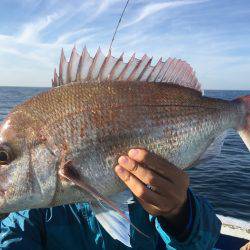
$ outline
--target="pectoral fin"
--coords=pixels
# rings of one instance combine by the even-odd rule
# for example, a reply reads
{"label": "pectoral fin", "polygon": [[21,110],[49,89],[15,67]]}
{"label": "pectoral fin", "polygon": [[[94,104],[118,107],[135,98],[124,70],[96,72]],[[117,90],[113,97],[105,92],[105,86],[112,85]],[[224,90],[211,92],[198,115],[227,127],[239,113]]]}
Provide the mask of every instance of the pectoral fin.
{"label": "pectoral fin", "polygon": [[[148,238],[150,238],[130,222],[128,217],[128,213],[120,209],[112,200],[105,197],[101,194],[93,187],[83,180],[79,174],[76,170],[71,162],[67,162],[60,170],[59,175],[65,179],[72,182],[79,187],[90,194],[100,203],[93,206],[93,211],[96,212],[96,218],[108,233],[115,239],[117,239],[126,245],[130,247],[129,234],[129,230],[128,229],[130,224],[136,230],[143,235]],[[101,204],[104,203],[113,209],[106,208]],[[116,227],[119,226],[119,228]]]}
{"label": "pectoral fin", "polygon": [[[95,214],[95,217],[105,230],[107,232],[111,235],[113,239],[118,240],[128,247],[131,247],[130,240],[130,224],[127,220],[122,217],[115,211],[109,208],[104,206],[101,202],[93,202],[91,208],[92,206],[92,210]],[[125,212],[125,210],[123,210],[124,215],[129,218],[129,213],[127,208]]]}

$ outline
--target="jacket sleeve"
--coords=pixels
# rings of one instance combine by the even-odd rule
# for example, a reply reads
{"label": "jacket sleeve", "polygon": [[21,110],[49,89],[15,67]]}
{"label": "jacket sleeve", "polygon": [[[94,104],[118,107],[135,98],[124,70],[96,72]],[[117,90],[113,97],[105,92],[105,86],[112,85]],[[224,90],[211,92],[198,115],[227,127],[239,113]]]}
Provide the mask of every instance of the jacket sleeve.
{"label": "jacket sleeve", "polygon": [[158,233],[166,245],[166,249],[170,249],[201,250],[199,249],[209,250],[213,248],[216,243],[218,239],[220,234],[221,222],[216,216],[210,204],[202,198],[194,195],[191,191],[189,191],[191,196],[193,209],[194,209],[192,226],[190,229],[188,234],[184,241],[180,241],[178,240],[168,232],[166,223],[164,226],[161,219],[157,217],[150,217],[151,221],[154,220],[155,226]]}
{"label": "jacket sleeve", "polygon": [[42,215],[38,210],[32,209],[34,210],[25,210],[20,212],[10,213],[9,216],[4,219],[0,222],[0,249],[6,250],[19,249],[31,250],[35,249],[37,250],[42,249],[42,236],[41,238],[42,232]]}

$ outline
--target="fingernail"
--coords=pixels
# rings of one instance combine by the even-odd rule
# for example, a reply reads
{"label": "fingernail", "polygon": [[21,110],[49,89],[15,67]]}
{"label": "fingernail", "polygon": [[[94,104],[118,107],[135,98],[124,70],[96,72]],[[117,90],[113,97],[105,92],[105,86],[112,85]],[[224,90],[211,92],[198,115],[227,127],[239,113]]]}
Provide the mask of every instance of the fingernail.
{"label": "fingernail", "polygon": [[118,165],[115,169],[118,174],[124,174],[125,170],[124,168]]}
{"label": "fingernail", "polygon": [[118,160],[119,164],[120,163],[126,164],[128,162],[128,158],[124,156],[121,156]]}
{"label": "fingernail", "polygon": [[131,149],[129,152],[129,154],[133,157],[137,156],[137,155],[139,152],[139,150],[137,149]]}

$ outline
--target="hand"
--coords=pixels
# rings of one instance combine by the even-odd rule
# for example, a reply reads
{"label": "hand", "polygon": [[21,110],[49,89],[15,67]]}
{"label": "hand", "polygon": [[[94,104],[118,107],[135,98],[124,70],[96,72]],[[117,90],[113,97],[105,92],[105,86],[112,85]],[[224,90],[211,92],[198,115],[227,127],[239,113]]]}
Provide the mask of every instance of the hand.
{"label": "hand", "polygon": [[170,225],[174,227],[176,231],[181,231],[187,224],[188,219],[187,204],[187,190],[189,186],[189,176],[184,172],[158,156],[143,149],[133,149],[129,151],[128,156],[121,156],[118,161],[119,164],[115,168],[116,173],[121,179],[130,189],[138,199],[145,210],[152,215],[164,217]]}

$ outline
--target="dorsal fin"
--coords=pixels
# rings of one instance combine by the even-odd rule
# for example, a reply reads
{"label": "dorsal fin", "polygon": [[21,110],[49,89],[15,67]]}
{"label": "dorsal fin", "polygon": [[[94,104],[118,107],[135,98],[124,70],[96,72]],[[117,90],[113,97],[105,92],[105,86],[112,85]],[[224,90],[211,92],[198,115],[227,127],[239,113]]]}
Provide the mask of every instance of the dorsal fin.
{"label": "dorsal fin", "polygon": [[89,82],[92,80],[101,82],[108,81],[127,81],[160,82],[176,84],[194,89],[202,92],[200,83],[199,83],[191,66],[184,61],[174,58],[169,58],[164,62],[161,57],[155,65],[151,65],[153,58],[149,58],[146,54],[140,59],[136,58],[134,53],[127,63],[123,61],[123,54],[118,58],[112,56],[111,52],[106,56],[102,53],[99,47],[93,59],[92,57],[91,57],[85,45],[81,55],[78,54],[75,47],[73,48],[69,62],[67,62],[63,51],[62,49],[59,70],[59,76],[55,70],[52,82],[52,86],[55,87],[74,82],[78,82],[82,83]]}

